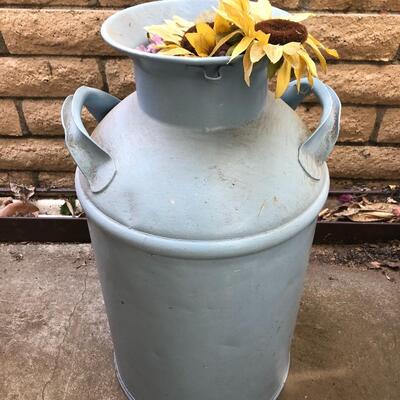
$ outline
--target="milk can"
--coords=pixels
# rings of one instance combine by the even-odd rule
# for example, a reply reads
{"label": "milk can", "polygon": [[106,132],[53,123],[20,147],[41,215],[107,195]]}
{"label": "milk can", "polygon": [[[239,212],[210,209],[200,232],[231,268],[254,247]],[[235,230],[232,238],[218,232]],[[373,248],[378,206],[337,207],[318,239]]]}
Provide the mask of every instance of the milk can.
{"label": "milk can", "polygon": [[[294,81],[281,100],[266,91],[265,63],[255,66],[250,89],[242,82],[243,68],[240,60],[227,64],[228,57],[202,58],[170,57],[133,50],[146,40],[143,27],[177,14],[192,19],[206,8],[216,5],[214,0],[168,0],[139,5],[116,13],[103,24],[102,35],[108,43],[127,54],[134,60],[137,91],[122,101],[97,89],[82,87],[64,101],[62,115],[68,149],[77,164],[76,191],[87,216],[114,347],[117,376],[128,398],[139,400],[271,400],[276,398],[283,387],[289,368],[289,352],[318,213],[326,200],[329,184],[328,170],[325,162],[337,139],[341,105],[333,90],[316,79],[313,89],[304,80],[298,93]],[[293,109],[312,91],[323,107],[319,128],[311,135]],[[81,120],[81,112],[85,105],[100,123],[90,137]],[[275,16],[284,12],[274,8]]]}

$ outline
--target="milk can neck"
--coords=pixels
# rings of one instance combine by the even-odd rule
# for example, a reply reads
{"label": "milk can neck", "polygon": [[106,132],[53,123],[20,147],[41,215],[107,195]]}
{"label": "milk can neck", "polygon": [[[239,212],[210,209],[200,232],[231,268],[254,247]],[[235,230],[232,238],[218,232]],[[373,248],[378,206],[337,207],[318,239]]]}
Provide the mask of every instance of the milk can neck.
{"label": "milk can neck", "polygon": [[261,62],[256,65],[253,71],[250,88],[244,83],[242,60],[240,59],[230,64],[225,62],[208,64],[177,62],[162,62],[148,58],[134,57],[136,85],[140,108],[151,117],[165,123],[174,125],[205,129],[213,129],[225,127],[235,127],[256,119],[260,114],[266,100],[267,86],[266,63]]}

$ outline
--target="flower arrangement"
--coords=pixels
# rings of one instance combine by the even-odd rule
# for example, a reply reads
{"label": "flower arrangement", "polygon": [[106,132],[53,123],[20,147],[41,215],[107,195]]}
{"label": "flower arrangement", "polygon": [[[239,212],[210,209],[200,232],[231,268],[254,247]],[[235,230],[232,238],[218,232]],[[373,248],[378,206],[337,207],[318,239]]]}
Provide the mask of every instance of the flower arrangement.
{"label": "flower arrangement", "polygon": [[186,20],[178,16],[174,16],[171,20],[166,20],[164,24],[144,27],[148,33],[149,43],[138,48],[143,51],[172,56],[195,57],[208,57],[229,56],[231,61],[243,54],[244,80],[250,86],[253,66],[266,56],[268,60],[268,75],[270,79],[277,74],[276,97],[281,97],[289,85],[292,70],[297,81],[297,88],[300,89],[300,80],[303,76],[307,76],[309,83],[313,86],[313,78],[318,76],[316,65],[307,51],[311,50],[319,61],[323,71],[326,72],[327,66],[324,53],[336,58],[340,57],[336,50],[327,48],[307,31],[307,27],[300,23],[313,14],[297,14],[276,18],[272,18],[272,6],[268,0],[220,0],[219,5],[215,10],[206,12],[199,16],[195,22]]}

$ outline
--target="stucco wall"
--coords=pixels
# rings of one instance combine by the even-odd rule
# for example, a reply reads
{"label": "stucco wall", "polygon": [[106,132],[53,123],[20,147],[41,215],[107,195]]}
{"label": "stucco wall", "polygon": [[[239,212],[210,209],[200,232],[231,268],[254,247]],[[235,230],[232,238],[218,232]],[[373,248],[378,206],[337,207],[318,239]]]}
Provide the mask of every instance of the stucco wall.
{"label": "stucco wall", "polygon": [[[130,62],[106,45],[100,37],[99,28],[103,20],[117,9],[135,4],[135,0],[0,0],[0,186],[6,186],[9,181],[31,183],[42,186],[72,186],[72,173],[74,166],[63,144],[59,113],[62,99],[82,84],[104,89],[122,98],[134,89]],[[332,64],[326,76],[321,75],[338,93],[344,104],[341,140],[330,160],[331,173],[334,178],[382,180],[400,179],[400,63],[399,55],[400,31],[400,0],[274,0],[273,5],[292,10],[311,10],[323,17],[311,19],[308,24],[313,33],[326,43],[338,49],[342,57],[341,62]],[[312,127],[316,123],[319,108],[310,104],[301,108],[300,112]]]}

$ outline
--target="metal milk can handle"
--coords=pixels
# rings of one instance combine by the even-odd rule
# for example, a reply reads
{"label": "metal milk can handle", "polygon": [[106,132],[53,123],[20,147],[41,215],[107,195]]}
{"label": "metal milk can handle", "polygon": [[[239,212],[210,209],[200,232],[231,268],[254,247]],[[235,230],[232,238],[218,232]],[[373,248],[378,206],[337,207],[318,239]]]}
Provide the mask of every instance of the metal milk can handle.
{"label": "metal milk can handle", "polygon": [[341,103],[337,95],[329,86],[324,84],[319,80],[315,78],[313,87],[309,84],[307,79],[302,79],[301,83],[300,92],[297,91],[296,81],[291,82],[288,89],[282,97],[282,100],[286,102],[292,109],[296,109],[305,97],[312,93],[314,93],[322,105],[322,113],[318,127],[311,136],[300,145],[298,152],[298,158],[300,164],[304,170],[312,179],[317,180],[321,179],[321,167],[327,160],[337,140],[339,134],[341,110]]}
{"label": "metal milk can handle", "polygon": [[77,90],[73,96],[67,97],[63,104],[61,114],[62,122],[65,132],[65,141],[68,149],[80,170],[89,182],[90,188],[93,193],[99,192],[108,186],[113,179],[116,173],[116,167],[109,153],[101,147],[92,139],[82,123],[81,115],[83,107],[86,106],[89,111],[99,123],[104,118],[106,114],[118,104],[120,100],[104,92],[97,89],[82,86]]}

